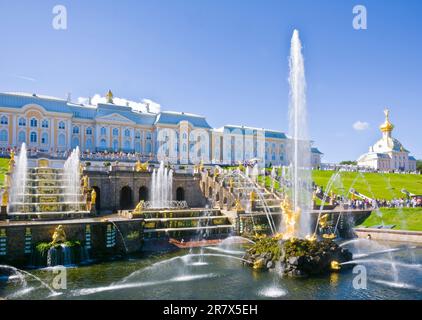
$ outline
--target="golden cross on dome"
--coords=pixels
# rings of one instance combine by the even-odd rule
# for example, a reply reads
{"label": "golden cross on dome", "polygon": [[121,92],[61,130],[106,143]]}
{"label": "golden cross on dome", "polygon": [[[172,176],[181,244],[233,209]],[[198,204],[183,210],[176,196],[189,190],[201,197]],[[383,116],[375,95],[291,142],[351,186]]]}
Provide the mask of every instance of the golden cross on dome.
{"label": "golden cross on dome", "polygon": [[387,107],[384,111],[385,116],[388,121],[389,118],[389,110]]}

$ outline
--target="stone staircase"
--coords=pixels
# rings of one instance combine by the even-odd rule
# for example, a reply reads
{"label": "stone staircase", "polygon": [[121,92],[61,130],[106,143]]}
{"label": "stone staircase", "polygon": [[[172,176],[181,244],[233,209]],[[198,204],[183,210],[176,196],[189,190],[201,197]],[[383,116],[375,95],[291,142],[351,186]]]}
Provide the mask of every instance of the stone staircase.
{"label": "stone staircase", "polygon": [[213,208],[220,209],[225,214],[232,217],[235,216],[236,220],[236,228],[239,234],[242,234],[246,229],[259,230],[263,232],[269,232],[275,229],[275,225],[279,222],[281,214],[280,204],[281,200],[280,196],[253,181],[242,172],[236,171],[224,172],[220,169],[218,174],[206,171],[202,172],[201,181],[201,190],[208,199],[209,203]]}

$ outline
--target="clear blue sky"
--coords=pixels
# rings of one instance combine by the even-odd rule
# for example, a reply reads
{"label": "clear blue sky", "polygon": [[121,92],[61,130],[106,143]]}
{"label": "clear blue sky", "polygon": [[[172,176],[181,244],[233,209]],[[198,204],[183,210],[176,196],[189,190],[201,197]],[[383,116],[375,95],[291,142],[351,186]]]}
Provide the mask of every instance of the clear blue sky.
{"label": "clear blue sky", "polygon": [[[161,103],[163,109],[190,112],[205,115],[212,126],[217,127],[229,123],[287,131],[288,81],[288,59],[290,38],[294,28],[299,29],[304,48],[307,81],[311,136],[324,155],[324,161],[355,159],[380,137],[378,126],[384,120],[382,111],[387,105],[391,110],[391,118],[396,127],[393,133],[417,158],[422,158],[422,1],[377,0],[371,1],[325,0],[291,1],[273,0],[186,0],[82,1],[48,0],[38,1],[0,0],[0,91],[25,91],[63,97],[70,91],[75,100],[80,96],[86,97],[112,89],[117,96],[137,101],[145,97]],[[52,28],[52,7],[57,4],[64,4],[68,11],[68,31],[57,31]],[[368,30],[355,31],[352,26],[352,7],[357,4],[364,4],[368,11]],[[369,129],[361,131],[353,130],[355,121],[369,122]]]}

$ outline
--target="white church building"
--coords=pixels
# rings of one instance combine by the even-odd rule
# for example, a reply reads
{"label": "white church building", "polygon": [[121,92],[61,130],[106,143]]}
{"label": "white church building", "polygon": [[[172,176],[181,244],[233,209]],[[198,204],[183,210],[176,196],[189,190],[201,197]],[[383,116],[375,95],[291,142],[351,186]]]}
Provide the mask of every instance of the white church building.
{"label": "white church building", "polygon": [[394,126],[389,119],[389,109],[384,111],[385,115],[385,122],[380,127],[382,134],[382,138],[369,148],[369,152],[360,156],[357,161],[359,166],[367,167],[382,171],[416,171],[416,160],[413,156],[409,156],[409,151],[404,148],[400,141],[392,137],[392,133]]}

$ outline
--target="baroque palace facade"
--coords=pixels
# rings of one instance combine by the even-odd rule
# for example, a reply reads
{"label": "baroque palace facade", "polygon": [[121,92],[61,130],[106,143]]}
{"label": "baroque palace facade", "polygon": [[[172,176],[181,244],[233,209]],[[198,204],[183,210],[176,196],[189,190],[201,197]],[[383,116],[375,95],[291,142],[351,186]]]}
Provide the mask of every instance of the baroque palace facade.
{"label": "baroque palace facade", "polygon": [[[108,91],[106,103],[100,103],[95,106],[77,104],[63,99],[24,93],[0,93],[0,148],[19,148],[24,141],[29,148],[48,153],[66,151],[78,146],[82,152],[114,152],[139,153],[144,159],[155,160],[166,160],[172,163],[186,164],[199,162],[221,164],[231,164],[256,158],[261,162],[274,165],[289,165],[287,150],[290,141],[284,133],[267,129],[228,125],[218,129],[213,129],[203,116],[179,112],[164,111],[155,113],[137,111],[128,106],[114,105],[112,91]],[[320,166],[322,153],[316,148],[312,147],[312,166]]]}

